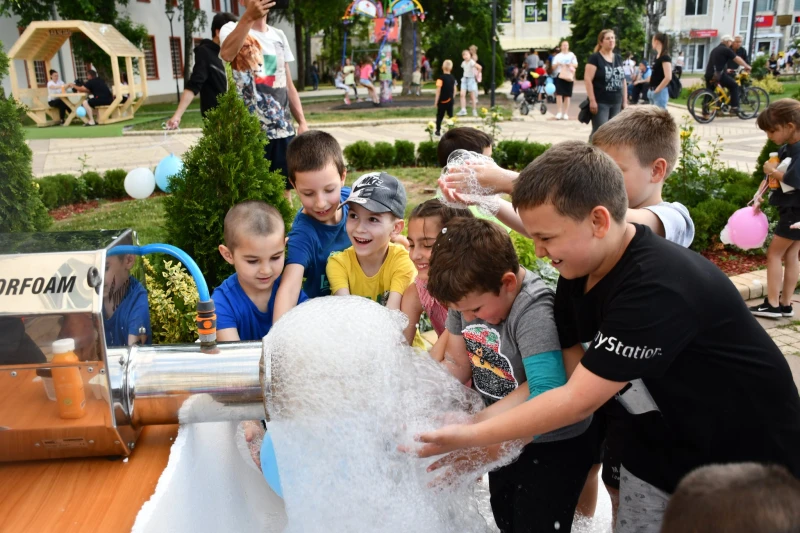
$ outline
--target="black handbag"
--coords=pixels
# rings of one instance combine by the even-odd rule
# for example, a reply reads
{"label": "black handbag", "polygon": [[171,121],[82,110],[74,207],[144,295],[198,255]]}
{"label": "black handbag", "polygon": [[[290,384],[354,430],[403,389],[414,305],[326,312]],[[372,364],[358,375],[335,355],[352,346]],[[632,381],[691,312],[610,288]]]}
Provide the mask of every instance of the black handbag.
{"label": "black handbag", "polygon": [[592,114],[590,108],[590,102],[588,98],[579,104],[580,111],[578,117],[579,122],[586,124],[590,123],[592,119]]}

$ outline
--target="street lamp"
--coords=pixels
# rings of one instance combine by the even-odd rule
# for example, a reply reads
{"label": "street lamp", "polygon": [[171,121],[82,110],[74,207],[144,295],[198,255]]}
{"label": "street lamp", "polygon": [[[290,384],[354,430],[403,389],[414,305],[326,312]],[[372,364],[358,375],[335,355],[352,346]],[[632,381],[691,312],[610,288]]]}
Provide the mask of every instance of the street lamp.
{"label": "street lamp", "polygon": [[175,7],[174,0],[166,0],[165,12],[170,24],[170,34],[171,36],[169,49],[170,53],[170,57],[176,88],[176,95],[177,103],[180,104],[180,92],[179,88],[178,77],[175,71],[175,63],[172,48],[172,44],[174,40],[173,21],[175,13],[174,7]]}
{"label": "street lamp", "polygon": [[601,16],[601,23],[602,29],[605,29],[606,27],[606,20],[608,19],[609,15],[608,13],[603,13],[599,16]]}

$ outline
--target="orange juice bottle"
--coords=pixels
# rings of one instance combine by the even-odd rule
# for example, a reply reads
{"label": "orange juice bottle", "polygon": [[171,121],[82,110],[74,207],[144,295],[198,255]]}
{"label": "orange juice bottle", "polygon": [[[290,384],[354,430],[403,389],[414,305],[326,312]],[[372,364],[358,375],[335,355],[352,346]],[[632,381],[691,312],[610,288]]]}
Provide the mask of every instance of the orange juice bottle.
{"label": "orange juice bottle", "polygon": [[[52,367],[52,375],[56,398],[60,417],[66,419],[76,419],[84,416],[86,402],[83,382],[80,369],[76,367]],[[54,356],[52,360],[53,363],[72,363],[76,364],[80,361],[74,352],[75,346],[74,339],[70,338],[56,340],[52,346]]]}
{"label": "orange juice bottle", "polygon": [[[775,189],[779,188],[779,183],[777,179],[770,176],[768,178],[768,187],[771,189]],[[777,152],[770,152],[770,156],[768,161],[772,163],[777,167],[780,162]]]}

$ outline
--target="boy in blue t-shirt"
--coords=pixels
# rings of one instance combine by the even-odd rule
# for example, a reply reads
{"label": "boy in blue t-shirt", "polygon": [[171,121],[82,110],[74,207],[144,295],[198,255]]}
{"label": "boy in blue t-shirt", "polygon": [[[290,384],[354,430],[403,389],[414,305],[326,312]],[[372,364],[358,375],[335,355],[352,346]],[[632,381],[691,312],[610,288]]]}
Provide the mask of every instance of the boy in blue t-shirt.
{"label": "boy in blue t-shirt", "polygon": [[145,289],[137,279],[129,274],[135,263],[135,255],[126,254],[106,257],[105,274],[105,279],[103,287],[103,321],[105,334],[106,346],[111,347],[120,347],[138,344],[149,344],[152,339],[147,293]]}
{"label": "boy in blue t-shirt", "polygon": [[[262,201],[251,200],[240,203],[229,210],[224,221],[224,234],[225,244],[219,246],[220,253],[226,261],[234,266],[236,272],[215,289],[212,296],[215,304],[217,317],[217,341],[259,340],[269,332],[272,325],[275,296],[280,285],[284,265],[286,240],[283,218],[275,208]],[[301,290],[294,301],[300,303],[308,299]]]}
{"label": "boy in blue t-shirt", "polygon": [[288,239],[288,250],[282,286],[277,290],[274,311],[275,321],[296,305],[302,289],[311,298],[330,295],[331,291],[326,272],[328,258],[333,253],[342,251],[351,245],[345,226],[349,209],[347,205],[338,208],[350,195],[350,187],[345,187],[346,169],[341,148],[338,143],[330,134],[320,131],[308,131],[296,137],[290,144],[287,151],[287,161],[290,180],[301,201],[302,209],[295,217]]}

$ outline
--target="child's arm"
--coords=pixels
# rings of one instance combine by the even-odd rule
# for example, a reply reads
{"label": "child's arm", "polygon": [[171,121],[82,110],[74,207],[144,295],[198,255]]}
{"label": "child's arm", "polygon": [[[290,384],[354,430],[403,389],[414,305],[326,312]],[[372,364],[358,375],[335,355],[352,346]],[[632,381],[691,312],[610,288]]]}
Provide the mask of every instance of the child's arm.
{"label": "child's arm", "polygon": [[217,316],[217,341],[224,342],[237,341],[241,340],[236,325],[236,314],[231,302],[222,290],[218,289],[211,295],[215,305],[215,312]]}
{"label": "child's arm", "polygon": [[462,383],[466,383],[472,376],[472,371],[465,343],[463,336],[450,332],[445,341],[444,360],[443,364],[452,375]]}
{"label": "child's arm", "polygon": [[330,283],[332,296],[346,296],[351,294],[349,288],[349,282],[347,268],[341,261],[340,255],[341,256],[345,254],[340,254],[337,256],[331,257],[328,261],[326,269],[326,275]]}
{"label": "child's arm", "polygon": [[407,316],[409,323],[403,332],[409,345],[412,345],[420,318],[423,311],[416,286],[413,282],[408,287],[403,295],[400,310]]}
{"label": "child's arm", "polygon": [[241,341],[240,337],[236,328],[225,328],[217,331],[217,341],[222,342],[226,342]]}
{"label": "child's arm", "polygon": [[562,356],[567,379],[569,379],[583,356],[584,352],[583,348],[581,344],[577,344],[569,348],[562,349]]}
{"label": "child's arm", "polygon": [[665,237],[665,231],[664,226],[660,218],[653,212],[647,209],[628,209],[627,211],[626,218],[627,222],[641,224],[650,227],[652,231],[662,237]]}
{"label": "child's arm", "polygon": [[445,329],[439,337],[434,345],[429,352],[430,356],[436,361],[440,363],[444,362],[445,358],[445,351],[450,333],[450,332]]}
{"label": "child's arm", "polygon": [[277,322],[281,316],[296,306],[302,289],[303,276],[305,271],[304,265],[299,264],[290,264],[285,267],[281,277],[281,282],[276,294],[273,315],[273,323]]}
{"label": "child's arm", "polygon": [[403,296],[403,294],[395,291],[391,291],[388,296],[386,304],[386,308],[392,310],[400,310]]}
{"label": "child's arm", "polygon": [[437,106],[439,102],[442,84],[442,80],[440,79],[436,81],[436,90],[435,95],[434,104],[435,108]]}

